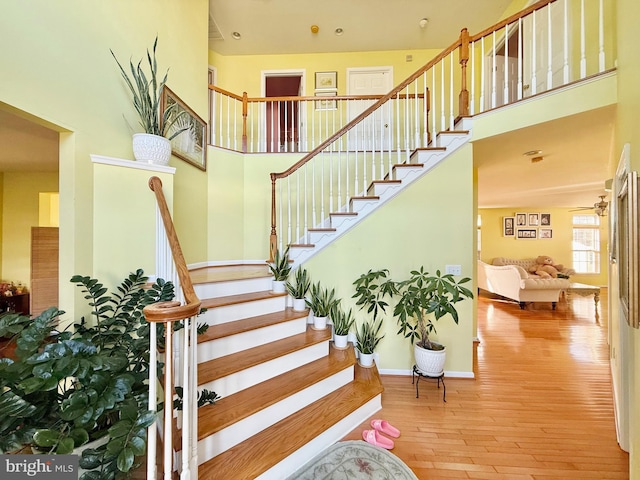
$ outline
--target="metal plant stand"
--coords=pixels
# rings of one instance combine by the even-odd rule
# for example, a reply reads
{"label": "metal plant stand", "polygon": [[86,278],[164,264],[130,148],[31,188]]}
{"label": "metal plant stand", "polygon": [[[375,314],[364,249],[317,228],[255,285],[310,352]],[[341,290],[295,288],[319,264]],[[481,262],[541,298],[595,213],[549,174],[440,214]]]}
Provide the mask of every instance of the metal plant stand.
{"label": "metal plant stand", "polygon": [[419,384],[420,378],[430,379],[433,380],[437,380],[438,389],[440,387],[440,383],[442,383],[443,389],[443,400],[446,404],[446,386],[444,380],[444,372],[437,376],[428,375],[418,369],[416,364],[415,366],[414,364],[412,374],[412,384],[416,384],[416,398],[419,398]]}

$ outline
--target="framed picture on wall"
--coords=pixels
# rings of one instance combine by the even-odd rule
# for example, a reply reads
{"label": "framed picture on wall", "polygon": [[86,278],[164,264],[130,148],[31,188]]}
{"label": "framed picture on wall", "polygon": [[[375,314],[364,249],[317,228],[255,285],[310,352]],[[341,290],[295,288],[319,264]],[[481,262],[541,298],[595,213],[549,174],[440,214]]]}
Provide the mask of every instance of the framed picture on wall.
{"label": "framed picture on wall", "polygon": [[536,213],[529,213],[528,216],[528,221],[527,225],[530,226],[535,226],[535,227],[539,226],[540,222],[540,214]]}
{"label": "framed picture on wall", "polygon": [[540,216],[540,226],[543,227],[551,226],[551,215],[548,213],[541,213]]}
{"label": "framed picture on wall", "polygon": [[519,228],[518,230],[517,228],[517,233],[516,238],[519,239],[524,239],[528,240],[537,239],[537,229],[533,228]]}
{"label": "framed picture on wall", "polygon": [[506,237],[514,237],[515,235],[515,217],[503,217],[503,236]]}
{"label": "framed picture on wall", "polygon": [[542,239],[552,239],[552,229],[550,228],[540,228],[539,231],[539,238]]}
{"label": "framed picture on wall", "polygon": [[337,89],[337,71],[333,71],[329,72],[315,72],[315,90],[326,90],[328,89],[333,90]]}
{"label": "framed picture on wall", "polygon": [[516,226],[519,227],[527,226],[527,214],[525,213],[516,213],[515,217],[516,219]]}

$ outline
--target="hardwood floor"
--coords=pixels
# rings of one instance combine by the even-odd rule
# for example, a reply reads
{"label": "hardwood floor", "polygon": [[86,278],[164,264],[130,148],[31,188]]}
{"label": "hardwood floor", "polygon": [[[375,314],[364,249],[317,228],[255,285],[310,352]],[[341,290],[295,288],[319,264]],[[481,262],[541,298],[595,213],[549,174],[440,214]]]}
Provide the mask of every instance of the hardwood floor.
{"label": "hardwood floor", "polygon": [[[375,416],[387,420],[402,431],[392,451],[406,463],[420,479],[503,479],[507,480],[629,479],[629,455],[620,449],[616,440],[607,344],[606,291],[604,289],[596,318],[593,297],[575,296],[559,303],[555,311],[546,303],[530,305],[523,311],[517,305],[481,294],[479,298],[479,341],[476,345],[475,379],[446,378],[447,402],[443,404],[442,393],[434,383],[420,381],[420,398],[415,399],[415,387],[408,376],[383,376],[383,409]],[[344,439],[361,439],[362,430],[370,427],[365,422]]]}

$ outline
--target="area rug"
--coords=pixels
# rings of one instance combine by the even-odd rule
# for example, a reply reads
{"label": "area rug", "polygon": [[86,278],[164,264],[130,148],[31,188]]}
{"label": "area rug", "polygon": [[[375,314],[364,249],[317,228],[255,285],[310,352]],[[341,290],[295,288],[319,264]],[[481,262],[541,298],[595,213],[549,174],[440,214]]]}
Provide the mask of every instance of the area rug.
{"label": "area rug", "polygon": [[355,440],[336,443],[312,460],[286,480],[418,480],[411,470],[398,458],[389,451],[362,441]]}

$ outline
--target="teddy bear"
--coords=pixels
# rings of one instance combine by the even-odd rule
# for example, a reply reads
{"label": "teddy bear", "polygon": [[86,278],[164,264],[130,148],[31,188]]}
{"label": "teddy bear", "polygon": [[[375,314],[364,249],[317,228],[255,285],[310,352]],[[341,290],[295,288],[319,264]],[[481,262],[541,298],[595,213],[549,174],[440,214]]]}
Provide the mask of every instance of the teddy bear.
{"label": "teddy bear", "polygon": [[529,268],[529,272],[537,275],[543,278],[557,278],[560,271],[564,268],[562,264],[555,265],[552,258],[548,256],[538,256],[534,265]]}

